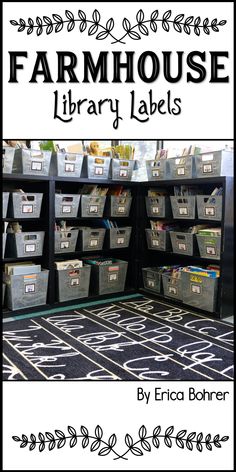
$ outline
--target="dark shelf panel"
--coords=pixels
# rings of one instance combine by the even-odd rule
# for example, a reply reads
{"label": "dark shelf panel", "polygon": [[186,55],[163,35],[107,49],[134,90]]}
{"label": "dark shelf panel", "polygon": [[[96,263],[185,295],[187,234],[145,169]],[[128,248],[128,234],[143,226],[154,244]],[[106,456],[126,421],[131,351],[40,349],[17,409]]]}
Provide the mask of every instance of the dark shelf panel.
{"label": "dark shelf panel", "polygon": [[222,183],[225,181],[226,177],[221,176],[223,177],[212,177],[202,178],[182,179],[161,180],[159,181],[148,181],[142,182],[142,185],[150,187],[155,186],[160,186],[158,187],[167,186],[171,186],[176,185],[174,186],[183,185],[198,185],[203,184],[207,185],[217,183]]}
{"label": "dark shelf panel", "polygon": [[4,258],[3,261],[3,263],[11,262],[26,261],[26,262],[31,260],[32,259],[41,259],[45,256],[43,254],[42,256],[38,256],[22,257],[8,258]]}
{"label": "dark shelf panel", "polygon": [[10,174],[2,174],[3,180],[29,181],[47,181],[53,178],[50,176],[44,176],[30,175],[26,175],[14,173]]}
{"label": "dark shelf panel", "polygon": [[110,185],[118,185],[126,187],[132,186],[138,186],[136,185],[140,183],[139,182],[133,181],[125,181],[106,179],[92,179],[86,178],[80,177],[82,178],[70,177],[66,177],[68,178],[54,176],[53,179],[57,182],[64,182],[62,183],[71,182],[76,182],[79,184],[90,184],[99,185],[99,184],[112,186]]}
{"label": "dark shelf panel", "polygon": [[217,259],[209,258],[202,258],[201,256],[197,255],[193,255],[181,254],[172,252],[164,251],[160,251],[149,249],[146,250],[149,251],[149,252],[158,254],[167,255],[176,256],[180,258],[184,258],[198,260],[203,263],[207,263],[211,262],[220,264],[221,260]]}
{"label": "dark shelf panel", "polygon": [[19,218],[15,217],[17,218],[3,218],[2,221],[9,222],[22,221],[31,223],[30,222],[38,221],[36,222],[45,222],[45,218],[39,217],[41,218]]}

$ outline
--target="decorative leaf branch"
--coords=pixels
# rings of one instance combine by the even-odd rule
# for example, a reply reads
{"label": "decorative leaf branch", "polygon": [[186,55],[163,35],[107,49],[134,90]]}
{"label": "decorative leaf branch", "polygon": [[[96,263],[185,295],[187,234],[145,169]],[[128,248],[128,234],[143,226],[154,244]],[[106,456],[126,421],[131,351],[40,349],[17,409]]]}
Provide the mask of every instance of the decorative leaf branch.
{"label": "decorative leaf branch", "polygon": [[126,18],[123,19],[122,24],[125,34],[119,39],[114,36],[111,32],[114,28],[115,24],[113,17],[107,21],[105,26],[100,23],[101,15],[96,8],[92,14],[92,19],[87,19],[85,12],[78,9],[78,18],[75,18],[73,13],[69,10],[65,10],[65,20],[59,14],[52,14],[52,19],[46,15],[41,18],[37,16],[35,21],[29,17],[27,22],[20,17],[19,21],[14,20],[10,20],[11,25],[18,27],[18,32],[22,32],[26,30],[28,35],[32,34],[35,29],[37,36],[41,36],[45,27],[46,34],[50,35],[54,30],[56,34],[61,31],[66,23],[67,25],[67,31],[70,32],[75,28],[76,23],[79,23],[79,30],[82,34],[88,28],[88,36],[97,35],[94,37],[98,40],[103,40],[110,36],[114,40],[111,44],[120,43],[125,44],[124,40],[127,36],[131,39],[136,40],[140,40],[142,36],[148,36],[149,32],[148,25],[152,32],[156,33],[158,28],[158,22],[166,32],[170,32],[170,25],[172,24],[175,31],[179,33],[184,32],[190,36],[191,30],[199,37],[202,30],[205,34],[209,35],[211,31],[219,32],[219,26],[223,26],[228,22],[225,20],[218,21],[216,17],[211,21],[207,18],[201,20],[200,16],[196,17],[191,16],[184,18],[185,14],[179,14],[171,20],[172,11],[168,10],[159,18],[159,11],[155,10],[151,13],[150,18],[145,20],[145,14],[141,8],[136,15],[136,24],[132,27],[130,20]]}
{"label": "decorative leaf branch", "polygon": [[24,448],[28,445],[30,451],[34,450],[38,444],[39,452],[45,451],[47,444],[49,452],[55,448],[59,449],[65,446],[66,442],[69,443],[69,447],[72,448],[76,446],[79,438],[81,441],[81,445],[83,449],[90,445],[90,452],[98,451],[98,456],[106,456],[112,452],[115,455],[114,460],[120,459],[129,460],[125,457],[129,452],[136,456],[142,456],[146,452],[151,452],[152,446],[157,449],[160,447],[160,439],[162,439],[166,447],[171,448],[174,442],[181,449],[186,448],[192,452],[195,444],[197,451],[202,452],[205,446],[207,450],[211,451],[213,447],[221,448],[221,443],[226,442],[229,438],[229,436],[220,437],[219,433],[213,437],[209,433],[205,437],[201,431],[198,435],[195,431],[187,434],[187,430],[180,430],[174,437],[174,426],[168,427],[162,435],[160,426],[155,427],[151,435],[148,435],[146,427],[143,424],[138,431],[138,438],[135,442],[130,434],[125,434],[125,444],[127,448],[123,454],[120,454],[114,449],[117,443],[117,438],[116,434],[112,434],[106,442],[103,438],[103,429],[97,424],[93,435],[89,434],[88,429],[84,426],[80,426],[80,435],[72,426],[68,426],[68,437],[60,430],[55,430],[55,434],[48,432],[44,434],[40,432],[37,439],[35,435],[31,434],[29,438],[23,433],[21,437],[15,436],[12,437],[13,440],[20,443],[20,448]]}

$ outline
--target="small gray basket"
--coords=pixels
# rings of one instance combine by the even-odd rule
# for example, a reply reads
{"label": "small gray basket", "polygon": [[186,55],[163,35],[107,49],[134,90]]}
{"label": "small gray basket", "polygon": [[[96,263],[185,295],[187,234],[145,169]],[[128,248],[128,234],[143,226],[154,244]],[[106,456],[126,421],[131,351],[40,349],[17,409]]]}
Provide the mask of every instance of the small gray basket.
{"label": "small gray basket", "polygon": [[198,218],[201,219],[220,221],[222,220],[222,196],[220,195],[216,196],[204,195],[200,195],[198,196],[197,197],[197,202]]}
{"label": "small gray basket", "polygon": [[221,250],[221,236],[207,236],[198,234],[196,235],[199,249],[200,256],[203,258],[220,260]]}
{"label": "small gray basket", "polygon": [[16,149],[11,147],[7,147],[7,146],[2,148],[2,168],[3,174],[10,174],[15,171],[14,165],[15,151]]}
{"label": "small gray basket", "polygon": [[34,306],[44,305],[46,304],[48,281],[49,270],[44,269],[40,272],[35,274],[27,275],[10,275],[5,277],[5,281],[7,285],[7,304],[8,308],[12,310],[16,310],[26,308],[30,308]]}
{"label": "small gray basket", "polygon": [[21,232],[12,234],[10,233],[8,234],[9,248],[9,257],[18,257],[16,258],[24,257],[28,257],[41,256],[43,252],[43,247],[45,232],[43,231],[39,231],[35,232]]}
{"label": "small gray basket", "polygon": [[80,199],[81,196],[77,194],[62,194],[56,193],[55,196],[55,217],[58,218],[73,218],[77,217]]}
{"label": "small gray basket", "polygon": [[74,269],[56,270],[57,276],[58,301],[62,302],[64,301],[83,298],[87,298],[89,294],[90,275],[91,271],[91,266],[85,264],[82,268]]}
{"label": "small gray basket", "polygon": [[11,195],[9,212],[11,217],[18,218],[38,218],[40,217],[43,193],[25,193],[23,194],[19,192],[13,192]]}
{"label": "small gray basket", "polygon": [[195,219],[196,209],[196,197],[194,196],[186,196],[182,197],[178,196],[171,196],[170,199],[171,199],[171,203],[173,216],[174,219]]}
{"label": "small gray basket", "polygon": [[163,251],[169,251],[171,248],[170,237],[170,233],[164,230],[161,231],[149,229],[145,229],[146,235],[147,242],[148,248],[148,249],[152,250]]}
{"label": "small gray basket", "polygon": [[113,159],[111,160],[112,166],[112,180],[131,181],[132,179],[133,172],[136,166],[136,161],[134,160],[129,160]]}
{"label": "small gray basket", "polygon": [[162,273],[157,269],[150,267],[146,268],[142,268],[142,271],[144,288],[152,291],[157,293],[161,293],[162,287]]}
{"label": "small gray basket", "polygon": [[23,173],[25,175],[30,175],[47,176],[49,175],[51,159],[52,152],[50,151],[37,150],[25,149],[19,149],[16,154],[18,165],[18,171]]}
{"label": "small gray basket", "polygon": [[198,178],[210,177],[227,176],[233,176],[233,163],[234,165],[233,157],[233,153],[230,151],[221,150],[223,151],[218,151],[210,152],[195,156],[196,170],[196,174]]}
{"label": "small gray basket", "polygon": [[195,161],[193,156],[187,156],[185,157],[171,158],[168,160],[170,172],[170,179],[190,179],[194,177],[195,177]]}
{"label": "small gray basket", "polygon": [[150,197],[145,197],[145,198],[147,214],[148,217],[153,217],[164,218],[164,217],[168,218],[172,216],[171,206],[169,197],[168,196],[164,196]]}
{"label": "small gray basket", "polygon": [[174,276],[167,274],[169,273],[165,273],[163,274],[162,275],[163,287],[164,295],[167,297],[173,298],[175,299],[182,300],[183,297],[182,292],[182,273],[180,277],[181,278],[172,277]]}
{"label": "small gray basket", "polygon": [[147,160],[146,163],[146,167],[148,179],[148,181],[152,181],[165,180],[169,178],[169,165],[166,159],[161,159],[163,160]]}
{"label": "small gray basket", "polygon": [[69,231],[55,231],[55,248],[54,250],[55,254],[61,254],[66,253],[75,252],[76,246],[79,230],[77,229],[73,229]]}
{"label": "small gray basket", "polygon": [[107,199],[107,210],[108,216],[115,217],[128,217],[130,213],[130,210],[132,201],[132,197],[122,196],[108,196]]}
{"label": "small gray basket", "polygon": [[80,250],[85,251],[95,251],[102,250],[106,231],[106,229],[102,228],[91,228],[83,227],[85,228],[80,228],[79,233],[79,244]]}
{"label": "small gray basket", "polygon": [[57,152],[56,155],[56,175],[62,177],[75,177],[80,178],[81,174],[84,156],[83,154],[71,153]]}
{"label": "small gray basket", "polygon": [[110,165],[111,159],[110,157],[96,156],[92,156],[88,155],[87,157],[86,155],[87,165],[87,175],[89,179],[109,179],[110,175]]}
{"label": "small gray basket", "polygon": [[[116,259],[117,260],[113,260],[112,264],[106,265],[92,265],[92,284],[97,294],[102,295],[111,293],[124,292],[127,270],[128,266],[128,262]],[[85,261],[89,264],[91,262]]]}
{"label": "small gray basket", "polygon": [[188,255],[194,255],[196,248],[196,243],[195,234],[180,232],[171,231],[170,234],[171,241],[173,253],[183,254]]}
{"label": "small gray basket", "polygon": [[218,278],[205,277],[194,273],[182,271],[182,284],[183,302],[194,307],[210,312],[216,311],[217,298],[218,282]]}
{"label": "small gray basket", "polygon": [[81,195],[81,217],[86,217],[86,218],[90,217],[94,218],[95,217],[99,218],[103,217],[103,214],[106,200],[106,196],[99,196]]}
{"label": "small gray basket", "polygon": [[9,192],[3,192],[2,195],[2,217],[5,218],[6,218],[7,214],[8,206],[9,196]]}
{"label": "small gray basket", "polygon": [[129,247],[130,239],[131,235],[132,227],[122,227],[118,228],[112,228],[107,230],[109,235],[109,248],[113,249],[118,248],[125,248]]}

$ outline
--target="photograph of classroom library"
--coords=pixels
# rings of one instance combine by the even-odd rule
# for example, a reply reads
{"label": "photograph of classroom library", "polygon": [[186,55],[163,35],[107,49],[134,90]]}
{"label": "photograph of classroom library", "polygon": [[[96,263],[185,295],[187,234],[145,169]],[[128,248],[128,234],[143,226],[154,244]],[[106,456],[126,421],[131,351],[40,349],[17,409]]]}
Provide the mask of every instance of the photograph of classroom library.
{"label": "photograph of classroom library", "polygon": [[233,378],[233,232],[233,162],[234,156],[233,141],[101,140],[4,140],[2,144],[2,248],[3,380],[228,380]]}

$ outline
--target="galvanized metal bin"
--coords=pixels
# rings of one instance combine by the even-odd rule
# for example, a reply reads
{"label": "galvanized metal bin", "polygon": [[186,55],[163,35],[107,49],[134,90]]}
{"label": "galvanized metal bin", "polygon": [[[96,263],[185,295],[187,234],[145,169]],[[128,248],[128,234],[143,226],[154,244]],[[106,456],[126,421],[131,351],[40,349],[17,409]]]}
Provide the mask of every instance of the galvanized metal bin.
{"label": "galvanized metal bin", "polygon": [[165,231],[165,230],[161,231],[149,229],[145,229],[148,248],[148,249],[162,251],[169,251],[171,248],[170,236],[170,232]]}
{"label": "galvanized metal bin", "polygon": [[110,165],[111,159],[110,157],[96,156],[91,156],[89,155],[85,157],[87,164],[87,175],[89,179],[109,179],[110,177]]}
{"label": "galvanized metal bin", "polygon": [[108,216],[115,217],[128,217],[130,213],[130,210],[132,201],[132,197],[118,196],[108,196],[107,199],[107,212]]}
{"label": "galvanized metal bin", "polygon": [[6,218],[7,214],[8,206],[9,196],[9,192],[3,192],[2,195],[2,217],[5,218]]}
{"label": "galvanized metal bin", "polygon": [[3,233],[2,236],[2,258],[4,258],[5,254],[6,243],[7,237],[7,233]]}
{"label": "galvanized metal bin", "polygon": [[83,227],[85,228],[80,228],[79,233],[79,246],[80,250],[85,251],[95,251],[102,250],[103,247],[106,230],[107,229],[101,228],[91,228]]}
{"label": "galvanized metal bin", "polygon": [[164,295],[167,297],[173,298],[175,299],[182,300],[183,297],[182,292],[182,273],[181,275],[178,279],[167,273],[163,273],[165,274],[162,274],[163,287]]}
{"label": "galvanized metal bin", "polygon": [[77,217],[80,199],[81,196],[77,194],[62,194],[56,193],[55,196],[55,217],[58,218],[73,218]]}
{"label": "galvanized metal bin", "polygon": [[14,167],[15,148],[5,146],[5,147],[2,148],[2,170],[3,174],[10,174],[15,170]]}
{"label": "galvanized metal bin", "polygon": [[165,159],[161,159],[163,160],[147,160],[146,163],[146,167],[148,179],[148,181],[150,181],[165,180],[169,178],[169,165],[167,160]]}
{"label": "galvanized metal bin", "polygon": [[174,253],[189,255],[194,255],[196,251],[196,245],[197,247],[196,241],[195,234],[180,232],[171,231],[170,234],[172,249]]}
{"label": "galvanized metal bin", "polygon": [[142,268],[143,281],[144,287],[145,288],[152,291],[157,293],[161,293],[162,289],[162,273],[156,268],[149,267],[147,268]]}
{"label": "galvanized metal bin", "polygon": [[194,177],[195,177],[195,163],[194,156],[187,156],[185,157],[172,158],[168,159],[168,160],[170,172],[170,179],[190,179]]}
{"label": "galvanized metal bin", "polygon": [[221,250],[221,236],[206,236],[198,234],[196,236],[199,249],[200,256],[203,258],[211,259],[216,259],[220,260]]}
{"label": "galvanized metal bin", "polygon": [[[111,265],[91,265],[92,272],[91,273],[91,285],[94,289],[96,293],[100,295],[119,292],[124,292],[127,270],[128,266],[128,262],[122,260],[114,259]],[[87,260],[86,263],[90,264],[90,260]]]}
{"label": "galvanized metal bin", "polygon": [[173,216],[174,219],[195,219],[196,211],[196,197],[194,196],[189,196],[179,197],[171,196],[170,199],[171,199],[171,203]]}
{"label": "galvanized metal bin", "polygon": [[195,156],[196,170],[196,174],[198,178],[210,177],[227,176],[233,176],[233,163],[234,165],[233,157],[233,153],[230,151],[221,150],[221,151],[208,152]]}
{"label": "galvanized metal bin", "polygon": [[75,177],[80,178],[81,174],[84,156],[83,154],[57,152],[55,157],[56,159],[56,175],[62,177]]}
{"label": "galvanized metal bin", "polygon": [[33,232],[21,232],[12,234],[10,233],[8,234],[9,246],[9,257],[15,257],[19,258],[22,257],[26,257],[41,256],[43,252],[43,247],[45,232],[43,231],[37,231]]}
{"label": "galvanized metal bin", "polygon": [[[30,175],[47,176],[49,175],[51,159],[52,152],[50,151],[37,150],[25,149],[20,149],[21,157],[22,173],[26,175]],[[18,161],[19,159],[17,150],[17,152]]]}
{"label": "galvanized metal bin", "polygon": [[89,294],[90,275],[91,271],[91,266],[85,264],[82,268],[74,269],[56,270],[57,279],[58,297],[58,301],[62,302],[64,301],[83,298],[87,298]]}
{"label": "galvanized metal bin", "polygon": [[112,166],[112,180],[118,180],[131,181],[132,179],[133,172],[136,166],[136,161],[134,160],[129,160],[113,159],[111,160]]}
{"label": "galvanized metal bin", "polygon": [[146,196],[145,199],[147,215],[149,217],[155,217],[162,218],[166,217],[167,218],[172,216],[171,206],[169,197],[168,196],[164,196],[150,197]]}
{"label": "galvanized metal bin", "polygon": [[7,285],[7,305],[10,310],[15,310],[37,306],[46,304],[47,294],[48,280],[49,270],[44,269],[40,272],[35,274],[25,275],[10,275],[5,277],[5,281]]}
{"label": "galvanized metal bin", "polygon": [[189,272],[182,272],[182,286],[183,302],[194,307],[210,312],[215,312],[217,303],[218,278],[214,278],[206,277],[196,274]]}
{"label": "galvanized metal bin", "polygon": [[74,230],[66,231],[55,231],[55,248],[54,250],[55,254],[61,254],[66,253],[75,252],[76,248],[76,246],[79,230],[77,229],[72,229]]}
{"label": "galvanized metal bin", "polygon": [[16,218],[38,218],[40,217],[43,193],[25,193],[23,194],[19,192],[13,192],[11,195],[9,209],[10,216]]}
{"label": "galvanized metal bin", "polygon": [[130,239],[131,235],[132,227],[121,227],[119,228],[113,228],[106,230],[108,231],[109,239],[109,248],[113,249],[118,248],[125,248],[129,247]]}
{"label": "galvanized metal bin", "polygon": [[81,195],[81,217],[87,217],[85,218],[92,217],[92,218],[96,217],[100,218],[104,216],[103,215],[106,199],[106,196],[99,196]]}
{"label": "galvanized metal bin", "polygon": [[201,219],[220,221],[222,220],[222,196],[220,195],[216,196],[204,195],[200,195],[198,196],[197,197],[197,204],[198,218]]}

